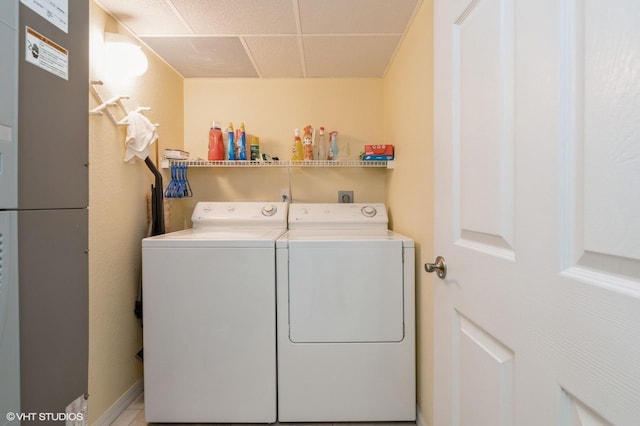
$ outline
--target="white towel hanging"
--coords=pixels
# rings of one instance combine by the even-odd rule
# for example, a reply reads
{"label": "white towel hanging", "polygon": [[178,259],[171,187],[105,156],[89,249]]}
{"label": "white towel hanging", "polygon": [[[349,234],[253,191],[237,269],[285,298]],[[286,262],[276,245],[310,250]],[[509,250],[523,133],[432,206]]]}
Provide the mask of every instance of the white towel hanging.
{"label": "white towel hanging", "polygon": [[149,151],[149,146],[157,140],[158,136],[155,125],[149,121],[146,117],[136,110],[129,113],[126,118],[128,126],[125,143],[126,149],[124,160],[128,161],[135,157],[137,157],[144,160],[148,155]]}

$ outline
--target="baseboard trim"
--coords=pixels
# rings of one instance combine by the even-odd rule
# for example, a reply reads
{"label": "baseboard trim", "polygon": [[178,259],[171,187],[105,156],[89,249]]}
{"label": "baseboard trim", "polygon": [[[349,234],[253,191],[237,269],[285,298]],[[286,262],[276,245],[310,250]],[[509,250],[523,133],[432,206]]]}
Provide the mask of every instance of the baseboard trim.
{"label": "baseboard trim", "polygon": [[139,379],[104,413],[98,418],[94,424],[94,426],[110,426],[120,415],[125,410],[142,394],[144,387],[144,379]]}
{"label": "baseboard trim", "polygon": [[428,424],[424,422],[426,420],[421,412],[420,407],[418,404],[416,407],[416,426],[428,426]]}

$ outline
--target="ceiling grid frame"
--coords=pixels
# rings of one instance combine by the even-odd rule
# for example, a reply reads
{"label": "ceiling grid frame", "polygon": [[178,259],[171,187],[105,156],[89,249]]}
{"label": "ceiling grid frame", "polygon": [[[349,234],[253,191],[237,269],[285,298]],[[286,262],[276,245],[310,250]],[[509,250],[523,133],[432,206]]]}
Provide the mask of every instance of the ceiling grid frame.
{"label": "ceiling grid frame", "polygon": [[95,0],[99,5],[129,30],[164,61],[185,78],[384,78],[423,0],[141,0],[134,2],[127,0]]}

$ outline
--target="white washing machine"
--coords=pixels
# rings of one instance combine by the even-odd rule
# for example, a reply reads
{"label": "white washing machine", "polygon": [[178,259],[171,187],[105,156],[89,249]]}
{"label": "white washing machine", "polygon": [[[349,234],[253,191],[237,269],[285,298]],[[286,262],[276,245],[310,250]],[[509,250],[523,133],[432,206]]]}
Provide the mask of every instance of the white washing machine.
{"label": "white washing machine", "polygon": [[201,202],[195,208],[192,216],[193,228],[145,239],[142,243],[143,287],[145,414],[147,422],[252,423],[272,423],[276,421],[276,371],[275,242],[287,229],[287,203],[223,203]]}
{"label": "white washing machine", "polygon": [[290,204],[289,209],[289,230],[277,243],[276,256],[277,266],[278,382],[278,417],[280,422],[414,421],[416,417],[414,269],[415,257],[413,240],[387,230],[388,218],[384,204]]}

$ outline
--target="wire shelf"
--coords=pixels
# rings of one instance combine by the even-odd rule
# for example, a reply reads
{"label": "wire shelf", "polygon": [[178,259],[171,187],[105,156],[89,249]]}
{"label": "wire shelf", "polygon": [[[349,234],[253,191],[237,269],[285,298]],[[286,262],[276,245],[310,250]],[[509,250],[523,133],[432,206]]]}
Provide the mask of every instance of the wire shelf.
{"label": "wire shelf", "polygon": [[223,161],[191,160],[168,159],[164,158],[161,163],[162,168],[168,168],[173,164],[185,165],[189,167],[202,168],[213,168],[217,167],[230,168],[252,168],[295,167],[326,167],[337,168],[342,167],[365,168],[393,168],[393,161],[361,161],[359,160],[347,161],[310,160],[306,161],[267,161],[262,162],[258,161],[231,161],[227,160]]}

